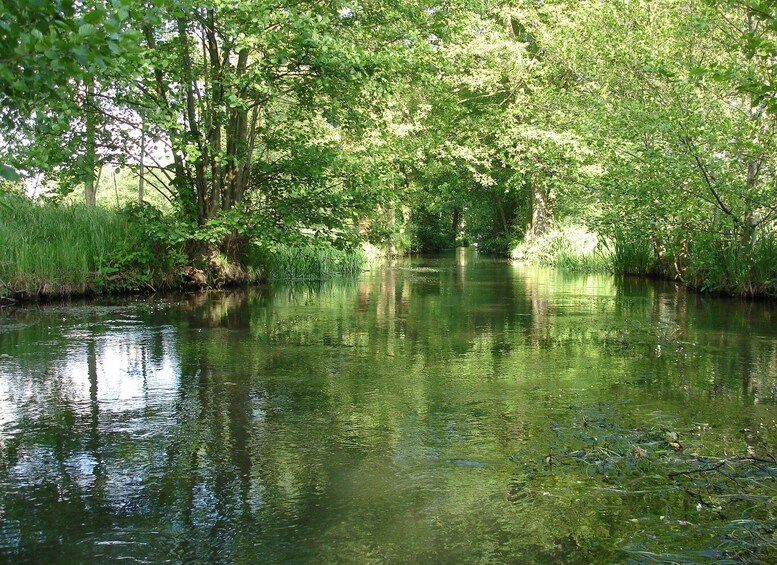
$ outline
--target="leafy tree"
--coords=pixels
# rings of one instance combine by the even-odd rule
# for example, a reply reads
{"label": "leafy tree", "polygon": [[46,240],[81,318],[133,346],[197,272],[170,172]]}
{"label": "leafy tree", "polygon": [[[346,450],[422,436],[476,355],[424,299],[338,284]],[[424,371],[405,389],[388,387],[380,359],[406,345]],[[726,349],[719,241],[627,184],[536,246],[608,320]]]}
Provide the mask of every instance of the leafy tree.
{"label": "leafy tree", "polygon": [[[0,50],[4,55],[0,64],[0,125],[8,158],[1,171],[6,178],[17,176],[16,168],[28,171],[42,170],[66,185],[81,182],[94,186],[101,157],[97,147],[110,148],[112,136],[104,128],[101,94],[116,78],[137,63],[139,35],[127,27],[129,4],[124,0],[113,0],[109,3],[93,0],[78,2],[67,0],[44,1],[40,0],[21,1],[5,0],[0,3]],[[93,204],[93,193],[86,199]]]}

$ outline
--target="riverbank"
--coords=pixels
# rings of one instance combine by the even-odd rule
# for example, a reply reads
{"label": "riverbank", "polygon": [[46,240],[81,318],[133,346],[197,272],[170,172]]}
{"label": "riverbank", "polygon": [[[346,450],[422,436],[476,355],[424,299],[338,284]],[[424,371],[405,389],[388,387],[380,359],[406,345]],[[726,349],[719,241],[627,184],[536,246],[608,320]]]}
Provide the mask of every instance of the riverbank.
{"label": "riverbank", "polygon": [[511,252],[511,259],[570,271],[587,272],[609,272],[616,275],[630,275],[677,281],[697,292],[751,299],[756,298],[777,299],[777,242],[771,233],[760,234],[745,246],[739,238],[706,237],[699,234],[691,234],[678,241],[666,242],[655,239],[609,240],[578,225],[564,225],[530,241],[514,246]]}
{"label": "riverbank", "polygon": [[[0,203],[0,304],[36,301],[72,297],[192,289],[249,286],[276,280],[311,280],[358,273],[377,251],[374,246],[360,246],[354,241],[336,246],[330,241],[295,234],[294,239],[251,218],[232,223],[226,220],[204,226],[190,225],[172,213],[163,213],[152,206],[113,208],[40,204],[21,197],[3,199]],[[771,234],[761,234],[743,249],[742,241],[692,236],[672,244],[656,241],[612,241],[577,225],[562,225],[540,237],[513,247],[511,259],[578,272],[607,272],[617,275],[635,275],[677,281],[698,292],[745,298],[777,299],[777,243]]]}
{"label": "riverbank", "polygon": [[365,253],[357,246],[337,248],[330,242],[301,237],[284,242],[274,233],[262,238],[257,231],[232,229],[228,226],[190,226],[176,217],[164,214],[153,208],[132,206],[116,209],[70,205],[41,205],[22,198],[4,200],[0,210],[0,240],[3,250],[0,260],[0,303],[13,303],[69,297],[202,288],[219,288],[259,284],[275,280],[310,280],[358,273],[366,261]]}

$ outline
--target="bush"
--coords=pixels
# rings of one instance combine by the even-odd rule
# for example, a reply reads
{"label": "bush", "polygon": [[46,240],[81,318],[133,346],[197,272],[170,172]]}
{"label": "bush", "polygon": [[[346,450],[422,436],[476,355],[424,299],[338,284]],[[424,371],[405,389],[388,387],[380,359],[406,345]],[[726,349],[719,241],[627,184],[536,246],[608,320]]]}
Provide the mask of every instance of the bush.
{"label": "bush", "polygon": [[564,270],[575,271],[609,271],[612,267],[611,253],[601,245],[597,235],[580,226],[570,225],[551,230],[542,236],[514,245],[510,256],[515,260],[522,260],[543,266],[556,267]]}
{"label": "bush", "polygon": [[148,205],[140,206],[134,203],[126,206],[117,212],[126,227],[121,238],[116,243],[109,256],[109,267],[98,282],[100,286],[108,290],[137,290],[144,287],[176,286],[175,279],[181,268],[188,260],[183,248],[189,237],[189,230],[184,222],[174,215],[165,215],[157,209]]}

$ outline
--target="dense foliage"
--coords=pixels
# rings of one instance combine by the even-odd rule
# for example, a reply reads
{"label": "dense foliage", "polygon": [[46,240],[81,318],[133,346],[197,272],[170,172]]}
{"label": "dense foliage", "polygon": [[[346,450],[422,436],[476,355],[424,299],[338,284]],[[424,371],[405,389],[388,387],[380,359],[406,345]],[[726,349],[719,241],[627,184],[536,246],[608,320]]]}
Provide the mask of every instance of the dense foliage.
{"label": "dense foliage", "polygon": [[166,221],[185,226],[189,242],[183,251],[195,261],[219,252],[232,262],[276,245],[318,245],[348,250],[365,240],[399,250],[439,250],[474,241],[483,249],[506,253],[522,241],[528,251],[560,222],[582,224],[597,234],[615,270],[671,276],[700,288],[747,294],[776,293],[774,222],[777,218],[775,121],[777,114],[777,18],[771,1],[661,0],[656,2],[580,0],[456,0],[285,2],[206,0],[140,0],[29,2],[3,0],[0,12],[0,119],[5,155],[0,172],[5,181],[43,184],[53,196],[84,191],[87,204],[94,206],[109,174],[118,200],[117,167],[138,178],[138,202],[162,201]]}

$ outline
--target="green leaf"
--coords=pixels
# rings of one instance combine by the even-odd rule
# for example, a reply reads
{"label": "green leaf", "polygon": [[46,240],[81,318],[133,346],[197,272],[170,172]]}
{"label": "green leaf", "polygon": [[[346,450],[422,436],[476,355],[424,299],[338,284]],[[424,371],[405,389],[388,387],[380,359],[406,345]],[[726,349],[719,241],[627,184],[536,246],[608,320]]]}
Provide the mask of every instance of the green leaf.
{"label": "green leaf", "polygon": [[78,34],[83,37],[88,37],[96,34],[97,30],[93,24],[85,23],[80,26],[78,30]]}
{"label": "green leaf", "polygon": [[15,169],[7,165],[0,164],[0,179],[8,181],[15,181],[20,180],[20,176],[18,174]]}
{"label": "green leaf", "polygon": [[83,21],[87,24],[98,24],[104,19],[105,15],[104,8],[98,7],[85,13],[83,17]]}

